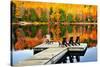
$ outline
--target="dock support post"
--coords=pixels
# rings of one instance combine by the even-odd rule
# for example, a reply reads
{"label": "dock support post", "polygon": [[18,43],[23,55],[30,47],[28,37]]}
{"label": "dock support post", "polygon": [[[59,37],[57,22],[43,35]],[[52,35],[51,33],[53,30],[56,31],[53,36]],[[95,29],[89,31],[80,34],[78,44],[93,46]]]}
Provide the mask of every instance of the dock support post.
{"label": "dock support post", "polygon": [[80,62],[80,56],[76,56],[77,63],[78,62]]}
{"label": "dock support post", "polygon": [[57,61],[56,64],[63,63],[61,62],[66,63],[67,63],[66,60],[67,62],[66,56],[67,58],[67,53],[65,53],[64,56]]}

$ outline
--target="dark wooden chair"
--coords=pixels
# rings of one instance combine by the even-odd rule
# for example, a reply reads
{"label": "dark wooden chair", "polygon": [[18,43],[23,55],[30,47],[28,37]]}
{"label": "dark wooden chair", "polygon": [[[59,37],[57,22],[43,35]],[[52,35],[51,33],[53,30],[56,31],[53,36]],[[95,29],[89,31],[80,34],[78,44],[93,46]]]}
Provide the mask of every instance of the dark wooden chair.
{"label": "dark wooden chair", "polygon": [[70,37],[69,43],[69,47],[70,45],[74,46],[73,37]]}
{"label": "dark wooden chair", "polygon": [[76,39],[75,44],[76,46],[77,44],[80,45],[80,39],[79,35]]}

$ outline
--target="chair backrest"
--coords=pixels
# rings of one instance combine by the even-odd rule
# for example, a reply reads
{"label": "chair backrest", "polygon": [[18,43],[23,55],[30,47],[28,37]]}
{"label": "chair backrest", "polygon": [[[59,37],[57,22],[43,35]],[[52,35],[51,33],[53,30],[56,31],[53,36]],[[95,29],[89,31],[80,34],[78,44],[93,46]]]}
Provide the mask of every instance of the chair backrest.
{"label": "chair backrest", "polygon": [[62,44],[65,45],[66,41],[66,38],[63,38]]}
{"label": "chair backrest", "polygon": [[75,43],[76,43],[80,45],[80,39],[79,35],[76,39]]}
{"label": "chair backrest", "polygon": [[70,37],[69,44],[72,44],[73,46],[73,37]]}
{"label": "chair backrest", "polygon": [[76,43],[80,41],[79,35],[76,39],[75,43],[76,41]]}

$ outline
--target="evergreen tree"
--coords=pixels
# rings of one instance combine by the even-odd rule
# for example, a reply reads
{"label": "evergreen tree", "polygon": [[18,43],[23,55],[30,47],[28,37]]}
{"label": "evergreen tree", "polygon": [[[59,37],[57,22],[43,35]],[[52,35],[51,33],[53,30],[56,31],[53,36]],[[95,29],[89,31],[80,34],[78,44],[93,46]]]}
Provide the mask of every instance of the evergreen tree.
{"label": "evergreen tree", "polygon": [[48,20],[47,14],[46,11],[42,11],[42,13],[40,19],[41,22],[47,22]]}
{"label": "evergreen tree", "polygon": [[31,8],[30,11],[30,21],[34,22],[35,21],[39,21],[38,15],[36,14],[35,9]]}
{"label": "evergreen tree", "polygon": [[50,9],[49,15],[52,15],[53,11],[52,6]]}
{"label": "evergreen tree", "polygon": [[60,14],[61,14],[60,18],[60,22],[65,22],[66,20],[66,12],[65,14],[64,10],[60,9]]}
{"label": "evergreen tree", "polygon": [[24,15],[22,17],[21,21],[29,21],[30,19],[29,18],[28,9],[27,9],[25,10],[24,11]]}

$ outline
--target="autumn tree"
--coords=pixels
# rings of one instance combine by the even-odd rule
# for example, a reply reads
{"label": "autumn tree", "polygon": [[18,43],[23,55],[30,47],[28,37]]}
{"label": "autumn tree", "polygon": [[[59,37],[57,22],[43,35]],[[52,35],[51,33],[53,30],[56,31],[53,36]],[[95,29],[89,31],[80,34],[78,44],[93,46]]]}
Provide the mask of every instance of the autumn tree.
{"label": "autumn tree", "polygon": [[21,21],[30,21],[29,10],[30,9],[25,9],[24,12],[23,17],[22,15]]}
{"label": "autumn tree", "polygon": [[92,16],[90,11],[91,11],[92,6],[90,5],[85,5],[84,8],[88,8],[88,15],[86,17],[85,21],[92,22],[93,22],[93,16]]}
{"label": "autumn tree", "polygon": [[13,2],[11,2],[11,16],[12,22],[16,22],[16,14],[15,16],[16,12],[16,4]]}
{"label": "autumn tree", "polygon": [[77,22],[81,21],[80,20],[79,16],[75,16],[75,21]]}

